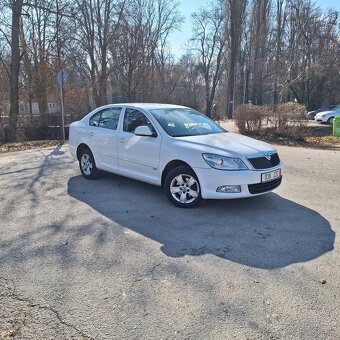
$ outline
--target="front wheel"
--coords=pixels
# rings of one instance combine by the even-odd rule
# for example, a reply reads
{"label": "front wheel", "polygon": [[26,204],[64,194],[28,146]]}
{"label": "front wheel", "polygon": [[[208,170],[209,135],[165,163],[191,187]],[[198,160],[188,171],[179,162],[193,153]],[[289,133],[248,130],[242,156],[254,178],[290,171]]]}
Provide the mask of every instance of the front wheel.
{"label": "front wheel", "polygon": [[330,117],[327,121],[328,124],[332,125],[333,123],[334,117]]}
{"label": "front wheel", "polygon": [[201,190],[199,182],[195,173],[190,167],[186,166],[180,166],[169,172],[165,179],[164,186],[165,193],[168,199],[175,205],[182,208],[189,208],[194,207],[198,205],[202,199],[201,194]]}
{"label": "front wheel", "polygon": [[91,151],[87,148],[82,151],[79,158],[79,166],[82,174],[85,178],[89,179],[93,179],[97,178],[99,174],[99,170],[97,169],[93,155]]}

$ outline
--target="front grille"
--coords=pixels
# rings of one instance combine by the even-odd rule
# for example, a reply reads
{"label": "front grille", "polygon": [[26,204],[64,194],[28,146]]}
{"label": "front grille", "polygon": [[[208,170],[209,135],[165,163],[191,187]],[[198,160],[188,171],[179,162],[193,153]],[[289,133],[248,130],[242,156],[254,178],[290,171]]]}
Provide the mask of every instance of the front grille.
{"label": "front grille", "polygon": [[282,179],[282,175],[281,177],[271,181],[267,182],[254,184],[248,185],[248,189],[251,194],[258,194],[273,190],[274,189],[278,187],[281,183]]}
{"label": "front grille", "polygon": [[280,164],[280,160],[278,155],[277,153],[273,153],[269,161],[266,157],[250,158],[248,160],[252,165],[254,168],[255,169],[265,169],[274,167]]}

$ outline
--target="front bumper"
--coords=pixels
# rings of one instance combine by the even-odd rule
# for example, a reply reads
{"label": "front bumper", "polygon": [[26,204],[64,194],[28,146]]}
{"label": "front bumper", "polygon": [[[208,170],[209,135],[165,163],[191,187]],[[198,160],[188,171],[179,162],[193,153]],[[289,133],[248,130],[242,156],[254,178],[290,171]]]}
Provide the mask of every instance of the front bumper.
{"label": "front bumper", "polygon": [[[201,194],[204,199],[233,199],[238,198],[251,197],[267,193],[278,187],[281,183],[282,175],[282,162],[279,165],[273,168],[258,170],[227,171],[218,170],[211,168],[193,168],[199,180],[201,188]],[[281,168],[281,176],[280,180],[274,180],[270,182],[261,183],[261,174],[276,170]],[[241,192],[237,193],[228,193],[216,192],[217,188],[226,185],[241,185]]]}
{"label": "front bumper", "polygon": [[315,117],[315,121],[323,123],[326,123],[328,119],[328,117]]}

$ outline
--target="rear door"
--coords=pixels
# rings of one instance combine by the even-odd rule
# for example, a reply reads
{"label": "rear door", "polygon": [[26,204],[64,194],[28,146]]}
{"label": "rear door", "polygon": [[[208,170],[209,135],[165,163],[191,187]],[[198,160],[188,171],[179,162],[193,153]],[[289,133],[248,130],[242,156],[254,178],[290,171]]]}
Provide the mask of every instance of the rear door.
{"label": "rear door", "polygon": [[[161,136],[157,132],[150,120],[142,111],[132,108],[126,108],[125,111],[122,129],[119,133],[118,140],[118,162],[120,174],[121,173],[131,177],[154,183],[159,183],[159,162],[161,142]],[[154,136],[136,136],[134,132],[137,126],[148,125],[154,133]]]}
{"label": "rear door", "polygon": [[117,154],[118,148],[117,144],[118,136],[118,124],[122,110],[122,107],[112,107],[110,108],[106,108],[95,113],[89,120],[87,131],[88,135],[89,145],[95,158],[98,167],[104,170],[113,171],[118,171],[118,163]]}

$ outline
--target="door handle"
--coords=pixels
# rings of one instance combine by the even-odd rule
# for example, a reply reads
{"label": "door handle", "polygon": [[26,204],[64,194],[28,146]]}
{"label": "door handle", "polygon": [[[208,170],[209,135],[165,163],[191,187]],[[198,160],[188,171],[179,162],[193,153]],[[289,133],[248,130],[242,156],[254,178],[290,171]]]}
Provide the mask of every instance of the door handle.
{"label": "door handle", "polygon": [[125,138],[121,138],[118,140],[122,143],[123,143],[127,140]]}
{"label": "door handle", "polygon": [[88,132],[88,133],[90,136],[94,136],[94,132],[90,131],[92,132]]}

